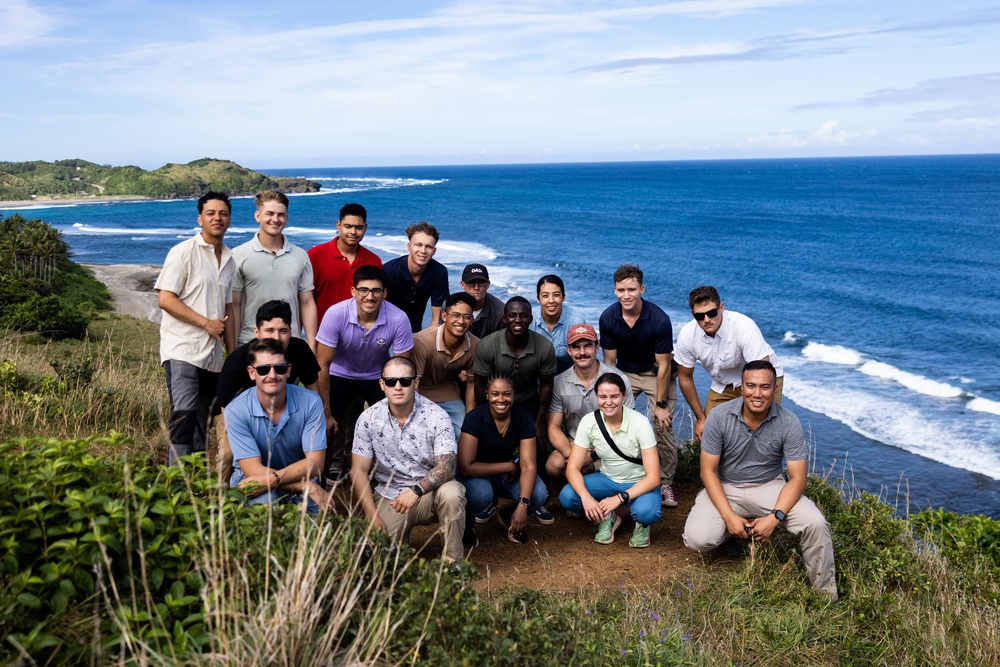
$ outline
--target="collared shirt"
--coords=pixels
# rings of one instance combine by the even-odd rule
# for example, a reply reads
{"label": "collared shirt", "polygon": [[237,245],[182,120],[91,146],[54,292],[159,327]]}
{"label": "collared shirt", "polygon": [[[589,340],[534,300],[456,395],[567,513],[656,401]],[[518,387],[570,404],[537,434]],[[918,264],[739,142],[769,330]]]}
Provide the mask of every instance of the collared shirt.
{"label": "collared shirt", "polygon": [[603,350],[617,350],[617,368],[628,373],[643,373],[654,367],[656,354],[667,354],[673,352],[672,326],[669,316],[655,304],[642,299],[642,307],[639,317],[631,328],[623,318],[621,304],[616,302],[609,306],[600,317],[600,344]]}
{"label": "collared shirt", "polygon": [[708,336],[695,320],[688,321],[682,328],[678,337],[674,358],[679,365],[688,368],[693,368],[696,361],[700,361],[703,367],[713,380],[711,390],[722,393],[727,385],[740,386],[742,381],[742,369],[746,362],[762,359],[766,356],[775,367],[778,378],[784,374],[773,349],[764,339],[759,329],[752,319],[738,312],[724,310],[722,323],[714,336]]}
{"label": "collared shirt", "polygon": [[443,409],[416,393],[412,412],[401,427],[390,411],[387,399],[380,401],[363,412],[356,423],[352,453],[375,461],[376,492],[390,500],[422,480],[436,465],[435,457],[457,453],[457,446],[450,417]]}
{"label": "collared shirt", "polygon": [[447,267],[432,258],[420,278],[419,282],[415,282],[408,267],[408,254],[386,262],[383,267],[387,275],[387,292],[386,300],[403,310],[409,318],[413,333],[421,330],[427,303],[429,299],[433,307],[441,307],[449,295],[448,274]]}
{"label": "collared shirt", "polygon": [[[182,242],[170,249],[154,286],[154,290],[165,290],[176,294],[180,301],[197,313],[209,319],[218,320],[225,317],[225,305],[232,302],[231,286],[235,266],[232,253],[226,245],[222,245],[221,262],[216,260],[215,247],[205,241],[200,232],[192,238]],[[223,344],[200,327],[183,322],[163,311],[160,329],[160,353],[161,363],[168,360],[182,361],[212,372],[219,372],[223,364]]]}
{"label": "collared shirt", "polygon": [[418,390],[421,395],[437,403],[464,399],[459,387],[459,373],[464,370],[469,374],[468,382],[472,382],[473,368],[476,350],[479,344],[479,339],[466,333],[455,355],[450,354],[444,345],[444,324],[421,331],[413,336],[413,351],[411,358],[417,369],[417,375],[420,379]]}
{"label": "collared shirt", "polygon": [[770,481],[782,474],[782,459],[794,461],[807,459],[807,452],[800,420],[790,411],[774,401],[766,419],[753,431],[743,418],[743,397],[719,405],[710,412],[706,421],[701,444],[702,451],[721,457],[718,468],[718,476],[722,482],[752,484]]}
{"label": "collared shirt", "polygon": [[[622,458],[610,447],[603,435],[592,411],[583,417],[578,428],[574,443],[589,450],[595,449],[601,460],[601,472],[614,481],[620,483],[636,482],[646,475],[642,464],[633,463]],[[615,431],[608,430],[618,448],[626,455],[637,458],[642,458],[641,450],[656,448],[656,439],[649,420],[632,409],[624,407],[622,423]],[[603,413],[599,417],[607,428]]]}
{"label": "collared shirt", "polygon": [[598,407],[596,395],[596,379],[606,373],[615,373],[623,379],[626,387],[624,407],[635,409],[635,402],[630,381],[624,373],[612,366],[599,362],[598,370],[593,383],[588,388],[578,377],[573,367],[556,376],[554,380],[552,400],[548,411],[554,413],[563,413],[565,428],[570,440],[574,439],[580,422],[584,415],[594,412]]}
{"label": "collared shirt", "polygon": [[[220,408],[225,408],[238,394],[255,385],[248,372],[248,344],[240,346],[233,352],[227,356],[219,377],[216,394],[215,411],[217,414]],[[292,337],[287,348],[287,359],[291,366],[287,382],[293,385],[300,380],[305,385],[311,385],[317,382],[320,367],[312,350],[303,339]]]}
{"label": "collared shirt", "polygon": [[512,353],[506,338],[506,329],[494,333],[481,340],[476,352],[473,370],[476,376],[487,377],[495,372],[504,372],[512,377],[515,403],[522,404],[533,401],[538,395],[539,380],[541,375],[554,375],[557,369],[553,345],[546,338],[534,332],[528,331],[526,344],[521,356],[516,358]]}
{"label": "collared shirt", "polygon": [[[259,456],[263,465],[278,471],[304,459],[307,452],[327,449],[326,424],[322,400],[314,392],[292,385],[286,385],[286,406],[276,425],[261,404],[255,387],[247,390],[238,396],[230,403],[225,412],[225,424],[236,468],[241,460]],[[236,480],[243,478],[234,474]]]}
{"label": "collared shirt", "polygon": [[313,268],[306,251],[289,241],[287,237],[283,235],[283,247],[274,254],[260,243],[259,234],[255,234],[251,240],[233,249],[235,270],[232,288],[234,292],[242,292],[239,339],[240,345],[253,339],[257,310],[265,303],[272,300],[283,300],[289,303],[292,313],[291,331],[293,336],[301,337],[302,326],[299,311],[299,293],[313,291]]}
{"label": "collared shirt", "polygon": [[337,245],[338,237],[312,248],[307,252],[312,265],[318,316],[321,321],[328,309],[335,304],[351,297],[354,275],[357,269],[366,265],[382,267],[382,263],[379,257],[359,244],[357,254],[353,263],[343,256]]}
{"label": "collared shirt", "polygon": [[574,309],[564,304],[557,324],[550,330],[542,315],[541,305],[537,305],[532,308],[532,322],[528,329],[545,337],[553,344],[557,362],[557,372],[562,372],[572,366],[572,360],[569,354],[567,340],[569,327],[578,324],[587,324],[586,319],[578,315]]}
{"label": "collared shirt", "polygon": [[365,329],[360,323],[355,299],[351,298],[331,307],[323,318],[317,333],[317,341],[336,350],[329,374],[351,379],[376,380],[380,378],[381,367],[390,357],[390,348],[398,355],[414,347],[408,319],[400,309],[383,301],[371,329]]}
{"label": "collared shirt", "polygon": [[510,414],[510,422],[505,433],[501,434],[497,428],[488,404],[482,404],[466,414],[461,431],[477,438],[477,449],[474,462],[496,463],[512,461],[519,449],[521,441],[537,437],[533,415],[516,405],[512,406]]}
{"label": "collared shirt", "polygon": [[474,313],[475,319],[468,332],[482,340],[490,334],[505,329],[503,315],[504,303],[494,296],[487,293],[486,301],[482,309]]}

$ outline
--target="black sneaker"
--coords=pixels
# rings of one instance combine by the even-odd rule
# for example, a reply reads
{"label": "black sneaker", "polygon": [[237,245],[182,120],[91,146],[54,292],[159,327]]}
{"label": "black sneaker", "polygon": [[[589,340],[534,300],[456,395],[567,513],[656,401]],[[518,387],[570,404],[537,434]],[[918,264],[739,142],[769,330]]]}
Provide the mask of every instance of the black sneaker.
{"label": "black sneaker", "polygon": [[462,540],[464,548],[474,548],[479,546],[479,542],[474,529],[474,525],[467,525],[464,531]]}
{"label": "black sneaker", "polygon": [[528,541],[528,536],[525,530],[515,534],[510,528],[512,516],[518,504],[519,503],[515,503],[497,511],[497,515],[500,522],[507,530],[507,538],[512,542],[519,544],[526,544]]}

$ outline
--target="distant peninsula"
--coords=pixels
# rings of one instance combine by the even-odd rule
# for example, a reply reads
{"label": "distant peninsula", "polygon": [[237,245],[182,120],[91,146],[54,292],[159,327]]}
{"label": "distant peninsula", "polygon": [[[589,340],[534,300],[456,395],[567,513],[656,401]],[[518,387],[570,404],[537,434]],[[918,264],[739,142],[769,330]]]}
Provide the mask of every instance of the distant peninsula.
{"label": "distant peninsula", "polygon": [[317,192],[322,187],[320,183],[302,178],[272,177],[243,167],[231,161],[205,158],[183,164],[168,164],[149,172],[136,166],[117,166],[101,165],[80,159],[49,161],[14,162],[0,161],[0,201],[31,202],[57,199],[90,200],[137,198],[164,199],[195,198],[211,190],[224,192],[232,196],[249,195],[268,189],[279,189],[287,193]]}

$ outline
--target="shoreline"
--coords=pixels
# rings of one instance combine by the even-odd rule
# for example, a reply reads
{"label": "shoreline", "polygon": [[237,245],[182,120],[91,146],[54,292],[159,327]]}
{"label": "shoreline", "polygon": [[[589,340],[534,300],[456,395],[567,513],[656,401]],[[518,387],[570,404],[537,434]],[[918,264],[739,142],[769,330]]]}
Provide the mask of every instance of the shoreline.
{"label": "shoreline", "polygon": [[155,198],[136,195],[113,195],[109,196],[77,197],[41,196],[35,199],[23,200],[0,201],[0,210],[7,209],[16,209],[37,207],[49,207],[61,205],[67,205],[111,203],[135,203],[151,201]]}
{"label": "shoreline", "polygon": [[81,263],[82,266],[90,270],[96,279],[105,284],[114,301],[114,313],[124,315],[159,323],[161,317],[161,312],[157,304],[157,294],[152,290],[152,286],[162,267],[158,265],[138,264],[95,264]]}

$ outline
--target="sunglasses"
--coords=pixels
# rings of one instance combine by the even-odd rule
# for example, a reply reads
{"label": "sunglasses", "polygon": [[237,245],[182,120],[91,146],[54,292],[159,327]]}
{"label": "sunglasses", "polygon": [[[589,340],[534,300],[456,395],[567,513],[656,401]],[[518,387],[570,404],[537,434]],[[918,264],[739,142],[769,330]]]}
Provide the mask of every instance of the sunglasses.
{"label": "sunglasses", "polygon": [[411,386],[415,378],[416,377],[386,377],[381,379],[386,386],[391,388],[396,386],[397,382],[403,388]]}
{"label": "sunglasses", "polygon": [[268,376],[273,368],[277,375],[281,376],[286,374],[289,369],[289,363],[278,363],[276,364],[261,364],[254,367],[256,372],[261,376]]}
{"label": "sunglasses", "polygon": [[710,310],[703,312],[692,312],[694,319],[699,322],[703,320],[707,317],[710,319],[716,317],[719,312],[719,308],[717,307]]}

